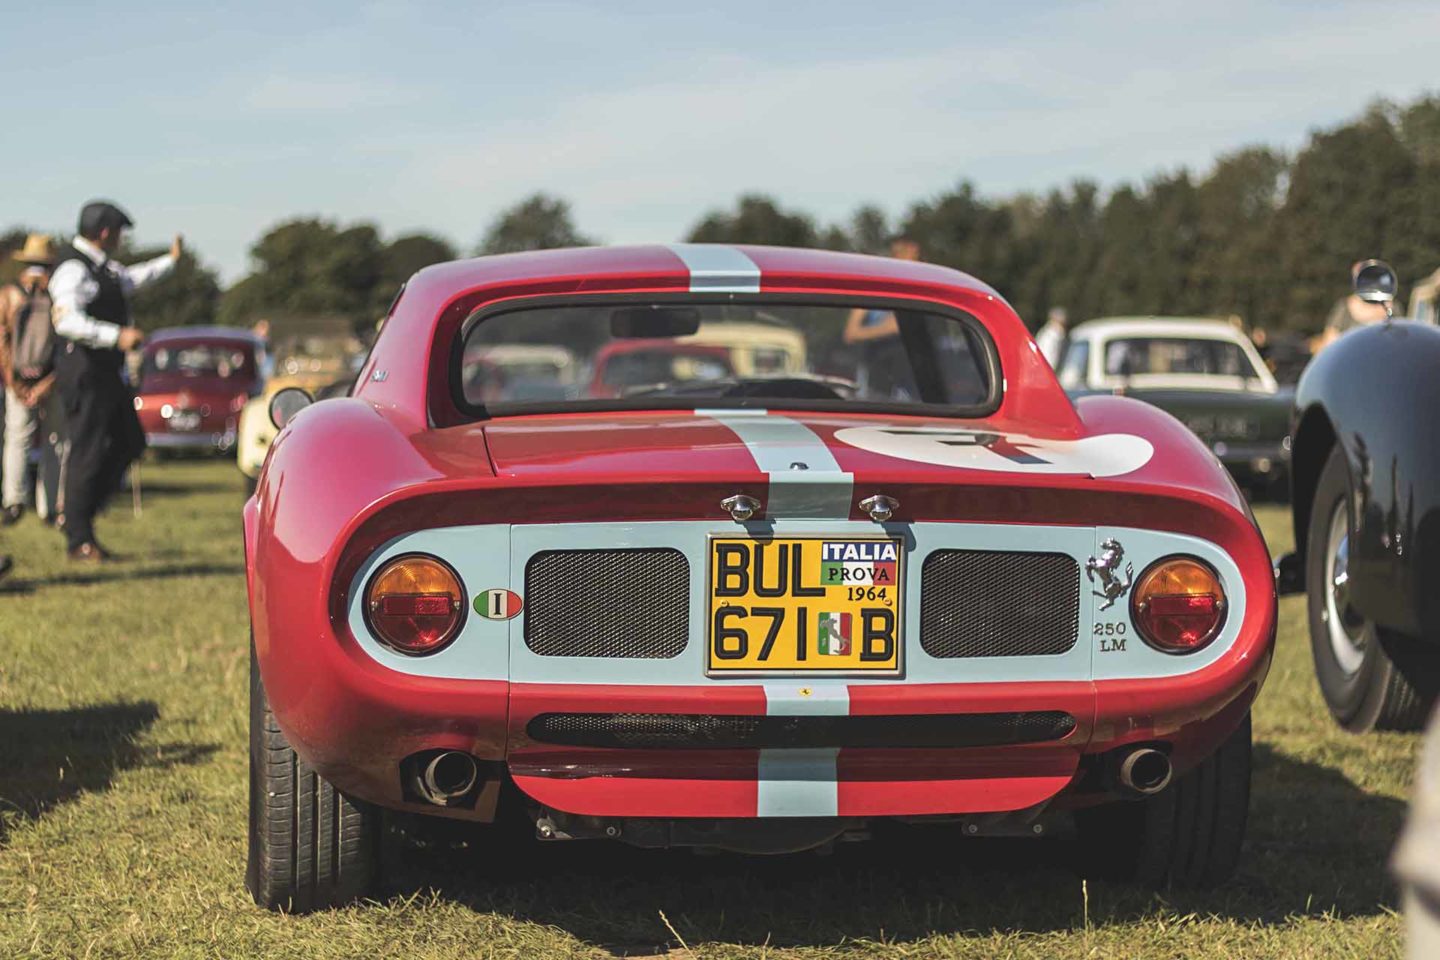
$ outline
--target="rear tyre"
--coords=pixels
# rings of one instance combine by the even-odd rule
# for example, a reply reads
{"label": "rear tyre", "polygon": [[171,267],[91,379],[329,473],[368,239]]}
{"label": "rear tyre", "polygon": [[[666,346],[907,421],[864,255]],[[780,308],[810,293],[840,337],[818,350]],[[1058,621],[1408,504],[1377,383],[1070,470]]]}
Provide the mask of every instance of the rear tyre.
{"label": "rear tyre", "polygon": [[1157,794],[1141,800],[1115,802],[1075,812],[1081,873],[1090,877],[1137,882],[1149,886],[1214,887],[1232,876],[1239,859],[1248,817],[1251,768],[1251,725],[1248,713],[1241,725],[1211,757]]}
{"label": "rear tyre", "polygon": [[[1422,694],[1383,647],[1382,638],[1397,646],[1405,646],[1404,638],[1383,637],[1376,625],[1359,614],[1349,603],[1350,521],[1353,499],[1343,450],[1337,445],[1332,451],[1320,476],[1310,516],[1306,555],[1306,589],[1312,652],[1318,683],[1329,710],[1340,725],[1351,732],[1366,732],[1373,729],[1418,730],[1424,725],[1433,698]],[[1413,659],[1418,666],[1424,661],[1418,656]]]}
{"label": "rear tyre", "polygon": [[256,903],[268,909],[299,913],[344,905],[371,892],[380,870],[380,810],[343,795],[306,765],[291,748],[276,723],[261,682],[252,643],[251,656],[250,779],[249,842],[246,885]]}

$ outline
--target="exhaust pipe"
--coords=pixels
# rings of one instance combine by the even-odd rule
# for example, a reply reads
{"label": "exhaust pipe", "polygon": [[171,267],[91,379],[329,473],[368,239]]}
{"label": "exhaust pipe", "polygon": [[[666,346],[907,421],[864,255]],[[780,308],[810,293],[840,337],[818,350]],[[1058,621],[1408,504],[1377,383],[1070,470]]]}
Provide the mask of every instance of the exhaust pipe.
{"label": "exhaust pipe", "polygon": [[1153,748],[1143,747],[1134,750],[1125,755],[1119,765],[1118,780],[1124,788],[1146,797],[1160,792],[1171,782],[1173,772],[1169,757],[1164,753]]}
{"label": "exhaust pipe", "polygon": [[435,755],[425,766],[419,779],[420,794],[428,802],[437,806],[448,806],[454,801],[469,794],[477,783],[479,772],[475,759],[468,754],[458,751],[445,751]]}

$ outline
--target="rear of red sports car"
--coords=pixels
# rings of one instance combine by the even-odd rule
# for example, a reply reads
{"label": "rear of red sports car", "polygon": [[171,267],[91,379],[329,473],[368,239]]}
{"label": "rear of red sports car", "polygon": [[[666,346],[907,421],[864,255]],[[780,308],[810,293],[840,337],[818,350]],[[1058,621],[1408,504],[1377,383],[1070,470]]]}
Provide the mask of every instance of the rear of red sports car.
{"label": "rear of red sports car", "polygon": [[[422,272],[400,298],[351,397],[306,408],[281,432],[246,516],[256,668],[252,680],[251,891],[262,904],[300,909],[355,897],[376,877],[382,810],[489,822],[503,803],[524,811],[541,837],[786,853],[858,835],[876,817],[954,824],[967,834],[1041,835],[1071,817],[1101,869],[1158,882],[1216,883],[1238,859],[1249,792],[1249,709],[1268,667],[1275,623],[1269,556],[1242,500],[1216,460],[1168,415],[1121,397],[1068,402],[1009,306],[973,278],[934,266],[803,251],[677,245],[494,257]],[[521,388],[464,357],[504,344],[561,344],[585,363],[640,343],[676,345],[619,392]],[[760,324],[790,357],[785,373],[757,369],[748,343]]]}

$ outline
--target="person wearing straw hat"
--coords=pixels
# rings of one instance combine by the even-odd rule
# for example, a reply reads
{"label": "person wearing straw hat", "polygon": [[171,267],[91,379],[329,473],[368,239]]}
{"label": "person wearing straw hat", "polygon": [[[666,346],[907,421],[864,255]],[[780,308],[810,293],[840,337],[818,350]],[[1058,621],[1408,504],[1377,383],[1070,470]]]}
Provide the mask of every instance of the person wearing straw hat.
{"label": "person wearing straw hat", "polygon": [[113,202],[93,201],[82,208],[76,238],[60,254],[50,282],[55,330],[60,339],[56,355],[56,373],[69,439],[69,450],[64,471],[64,526],[70,559],[97,562],[111,557],[96,540],[93,524],[96,514],[119,488],[127,468],[145,449],[145,440],[133,404],[133,396],[122,375],[125,352],[136,348],[145,340],[142,332],[131,324],[129,298],[134,291],[168,272],[182,253],[182,239],[177,235],[168,254],[138,265],[124,266],[112,259],[122,246],[123,232],[133,224],[129,216]]}
{"label": "person wearing straw hat", "polygon": [[56,251],[50,236],[32,233],[12,258],[24,266],[17,281],[0,288],[0,377],[4,380],[5,404],[3,455],[0,462],[0,523],[9,526],[21,517],[25,505],[28,458],[41,420],[45,401],[54,384],[54,339],[48,282]]}

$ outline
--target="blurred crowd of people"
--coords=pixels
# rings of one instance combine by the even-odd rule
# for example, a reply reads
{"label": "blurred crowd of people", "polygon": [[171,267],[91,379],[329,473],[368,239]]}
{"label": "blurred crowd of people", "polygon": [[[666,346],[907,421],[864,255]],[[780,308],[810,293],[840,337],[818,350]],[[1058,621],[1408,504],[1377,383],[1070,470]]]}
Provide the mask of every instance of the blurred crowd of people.
{"label": "blurred crowd of people", "polygon": [[[50,445],[50,465],[36,481],[53,486],[48,513],[65,538],[66,555],[74,562],[100,563],[115,556],[96,539],[95,517],[122,486],[127,470],[143,451],[146,443],[135,412],[133,394],[125,376],[125,354],[143,344],[144,334],[131,320],[130,297],[137,290],[169,272],[184,248],[177,234],[168,253],[145,263],[126,266],[115,259],[134,221],[116,203],[94,200],[81,209],[75,237],[62,245],[46,235],[31,235],[14,257],[22,268],[18,280],[0,290],[0,377],[4,381],[3,502],[0,523],[9,527],[22,519],[31,498],[29,460],[41,431]],[[12,558],[0,552],[0,576],[12,568]]]}

